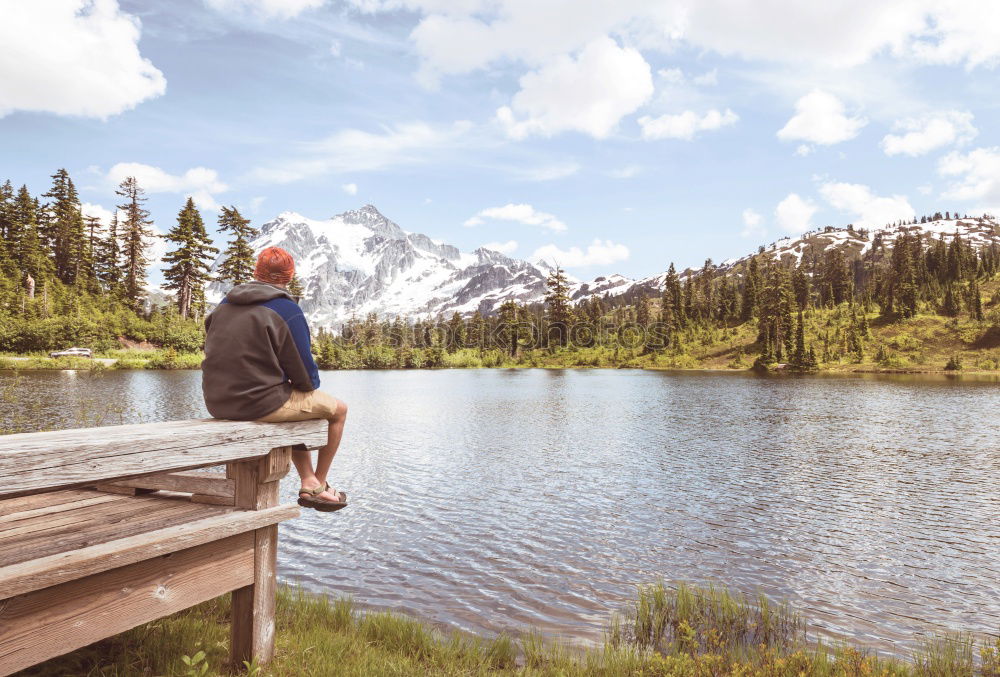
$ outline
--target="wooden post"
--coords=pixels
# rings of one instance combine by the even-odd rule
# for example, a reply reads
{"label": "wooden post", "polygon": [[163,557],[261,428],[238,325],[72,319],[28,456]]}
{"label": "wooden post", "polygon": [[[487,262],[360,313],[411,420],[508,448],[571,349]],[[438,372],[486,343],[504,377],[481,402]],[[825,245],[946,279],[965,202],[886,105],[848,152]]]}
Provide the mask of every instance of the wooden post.
{"label": "wooden post", "polygon": [[[234,666],[240,667],[244,661],[252,661],[255,657],[260,665],[269,662],[274,654],[276,580],[277,524],[255,530],[254,584],[234,590],[232,594],[231,659]],[[273,448],[266,457],[255,460],[229,464],[228,472],[235,481],[235,505],[236,509],[257,510],[278,505],[279,481],[288,471],[292,447]]]}

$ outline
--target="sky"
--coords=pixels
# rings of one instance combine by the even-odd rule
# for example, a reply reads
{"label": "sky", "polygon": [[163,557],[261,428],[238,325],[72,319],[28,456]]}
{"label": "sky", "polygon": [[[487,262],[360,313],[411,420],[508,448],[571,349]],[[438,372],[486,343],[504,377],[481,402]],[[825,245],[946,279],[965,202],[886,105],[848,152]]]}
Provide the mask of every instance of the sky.
{"label": "sky", "polygon": [[557,262],[580,280],[612,272],[638,277],[742,255],[782,237],[829,225],[876,226],[937,211],[1000,212],[1000,125],[997,66],[1000,61],[1000,3],[990,0],[844,0],[811,4],[793,0],[366,0],[0,0],[0,177],[42,194],[60,166],[71,172],[89,214],[109,217],[117,182],[132,174],[146,190],[157,231],[169,230],[188,195],[193,196],[211,230],[221,205],[235,205],[258,226],[286,210],[320,220],[370,202],[401,227],[471,250],[485,244],[516,257]]}

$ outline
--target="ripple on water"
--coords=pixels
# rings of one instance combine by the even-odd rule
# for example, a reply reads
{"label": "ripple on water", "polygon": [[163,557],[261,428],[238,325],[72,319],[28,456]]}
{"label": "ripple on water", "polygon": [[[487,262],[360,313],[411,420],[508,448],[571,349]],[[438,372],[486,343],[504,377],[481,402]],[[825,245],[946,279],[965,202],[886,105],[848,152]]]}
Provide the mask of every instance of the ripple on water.
{"label": "ripple on water", "polygon": [[[323,387],[352,405],[347,434],[330,482],[349,491],[351,507],[332,516],[308,512],[283,526],[279,560],[282,576],[315,591],[352,595],[362,606],[400,610],[473,632],[532,629],[599,642],[610,613],[631,599],[635,584],[657,579],[712,582],[788,600],[805,613],[815,633],[866,642],[885,651],[913,647],[915,636],[945,629],[995,632],[1000,623],[1000,462],[995,423],[1000,397],[999,384],[926,379],[846,378],[773,379],[733,374],[614,371],[324,372]],[[16,410],[0,413],[6,424],[14,417],[67,427],[80,403],[122,402],[115,416],[130,422],[204,416],[198,372],[122,372],[71,378],[58,372],[24,377]],[[290,477],[282,483],[282,498],[293,502],[298,482]]]}

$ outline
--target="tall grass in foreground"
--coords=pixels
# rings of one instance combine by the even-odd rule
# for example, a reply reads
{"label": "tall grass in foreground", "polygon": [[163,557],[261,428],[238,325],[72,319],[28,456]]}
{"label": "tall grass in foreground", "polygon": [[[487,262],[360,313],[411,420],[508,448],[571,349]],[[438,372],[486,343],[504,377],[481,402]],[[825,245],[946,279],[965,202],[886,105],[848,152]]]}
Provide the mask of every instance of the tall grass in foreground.
{"label": "tall grass in foreground", "polygon": [[516,640],[504,635],[491,639],[445,632],[415,620],[386,612],[359,613],[348,600],[332,600],[281,587],[277,607],[277,649],[275,661],[266,667],[251,665],[228,667],[229,595],[71,653],[26,671],[23,675],[137,677],[141,675],[203,675],[237,674],[294,676],[369,677],[392,675],[490,676],[681,677],[711,677],[730,675],[747,677],[852,676],[1000,677],[1000,640],[982,645],[967,636],[929,641],[910,663],[876,656],[856,647],[809,647],[805,642],[804,622],[788,607],[759,598],[752,601],[718,588],[680,587],[677,591],[660,584],[641,587],[634,605],[613,620],[604,647],[585,651],[534,633]]}

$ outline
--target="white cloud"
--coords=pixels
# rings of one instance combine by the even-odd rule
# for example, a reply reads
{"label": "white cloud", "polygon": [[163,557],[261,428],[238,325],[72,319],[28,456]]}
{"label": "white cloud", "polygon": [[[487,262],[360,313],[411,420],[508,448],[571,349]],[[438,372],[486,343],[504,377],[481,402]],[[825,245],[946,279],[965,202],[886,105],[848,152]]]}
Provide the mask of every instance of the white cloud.
{"label": "white cloud", "polygon": [[880,144],[887,155],[905,154],[911,156],[918,156],[950,144],[965,145],[977,135],[978,131],[972,124],[973,117],[972,113],[953,110],[921,118],[909,118],[896,121],[893,126],[894,130],[906,132],[902,135],[892,134],[886,135]]}
{"label": "white cloud", "polygon": [[219,207],[214,195],[227,191],[229,187],[219,179],[216,170],[203,167],[192,168],[180,175],[172,175],[160,168],[140,163],[127,162],[115,164],[108,172],[106,178],[109,185],[115,187],[125,178],[131,176],[135,177],[140,187],[148,193],[178,193],[191,196],[199,207],[216,211]]}
{"label": "white cloud", "polygon": [[505,242],[491,242],[482,245],[482,248],[493,250],[507,255],[511,255],[518,249],[519,245],[517,241],[513,240],[510,240]]}
{"label": "white cloud", "polygon": [[846,115],[843,103],[835,96],[827,92],[817,89],[802,97],[795,104],[796,113],[776,135],[783,141],[802,140],[822,145],[831,145],[854,138],[867,123],[866,119],[859,117],[850,117]]}
{"label": "white cloud", "polygon": [[833,207],[851,215],[855,225],[870,228],[879,228],[896,221],[911,219],[916,213],[905,196],[895,195],[888,197],[875,196],[867,185],[838,182],[828,182],[820,185],[820,192],[824,199]]}
{"label": "white cloud", "polygon": [[799,234],[812,228],[811,220],[818,208],[811,200],[801,198],[797,193],[791,193],[775,206],[775,219],[777,224],[782,230],[792,234]]}
{"label": "white cloud", "polygon": [[341,189],[348,195],[357,195],[358,191],[358,187],[356,183],[347,183],[341,185]]}
{"label": "white cloud", "polygon": [[650,67],[638,51],[632,48],[620,48],[612,38],[602,37],[589,43],[576,58],[564,55],[547,62],[544,66],[521,77],[520,90],[513,98],[510,105],[497,109],[497,119],[511,138],[520,139],[533,134],[549,136],[566,131],[582,132],[597,138],[606,138],[615,130],[621,118],[637,110],[654,93]]}
{"label": "white cloud", "polygon": [[351,4],[367,12],[410,10],[423,16],[411,36],[420,60],[421,79],[432,84],[442,75],[467,73],[497,62],[522,62],[532,68],[557,55],[571,54],[599,35],[618,35],[628,44],[664,51],[682,46],[730,57],[798,66],[841,69],[866,63],[878,57],[892,57],[904,63],[964,64],[968,68],[1000,62],[1000,45],[996,28],[1000,23],[1000,6],[990,0],[883,0],[843,0],[833,3],[774,0],[767,2],[733,2],[729,0],[622,0],[582,5],[575,0],[350,0]]}
{"label": "white cloud", "polygon": [[334,39],[331,43],[329,48],[329,52],[331,56],[338,57],[342,54],[342,44],[340,40]]}
{"label": "white cloud", "polygon": [[976,209],[995,213],[1000,210],[1000,145],[975,149],[964,154],[953,151],[940,160],[937,171],[941,176],[956,177],[941,197],[973,202]]}
{"label": "white cloud", "polygon": [[667,69],[661,69],[656,72],[665,82],[673,84],[680,84],[685,82],[685,76],[683,72],[680,68],[671,68]]}
{"label": "white cloud", "polygon": [[484,209],[465,221],[463,225],[470,227],[481,225],[488,219],[519,222],[528,225],[537,226],[557,232],[567,230],[567,225],[551,214],[537,210],[530,204],[515,204],[511,203],[504,206]]}
{"label": "white cloud", "polygon": [[718,84],[718,70],[713,68],[712,70],[692,78],[692,83],[699,86],[714,86]]}
{"label": "white cloud", "polygon": [[713,108],[701,116],[690,110],[674,115],[665,115],[655,118],[648,116],[641,117],[638,121],[642,129],[642,136],[646,139],[661,139],[672,138],[692,141],[699,131],[710,131],[734,124],[740,119],[733,111],[727,108],[723,113]]}
{"label": "white cloud", "polygon": [[930,195],[933,191],[933,186],[929,184],[925,184],[918,186],[917,190],[923,195]]}
{"label": "white cloud", "polygon": [[256,196],[251,199],[250,203],[250,207],[251,213],[255,214],[259,212],[261,206],[266,199],[266,196]]}
{"label": "white cloud", "polygon": [[814,147],[808,144],[799,144],[794,153],[797,156],[804,157],[809,155],[814,151]]}
{"label": "white cloud", "polygon": [[762,216],[751,208],[745,208],[742,213],[742,218],[744,223],[744,227],[741,232],[741,236],[745,238],[756,237],[762,237],[766,234],[766,230],[762,225]]}
{"label": "white cloud", "polygon": [[379,133],[353,129],[342,130],[320,140],[299,145],[299,157],[279,162],[272,166],[257,168],[250,173],[253,179],[269,183],[288,183],[332,172],[369,171],[402,165],[427,163],[439,158],[434,152],[457,148],[466,140],[472,125],[466,121],[458,121],[449,126],[435,127],[422,122],[404,123],[385,128]]}
{"label": "white cloud", "polygon": [[632,178],[638,175],[643,170],[640,166],[633,164],[619,168],[610,170],[607,174],[613,178],[620,179],[625,179]]}
{"label": "white cloud", "polygon": [[577,162],[568,162],[567,163],[548,165],[529,169],[523,168],[518,168],[514,173],[519,179],[527,181],[540,182],[555,180],[568,177],[577,173],[581,167]]}
{"label": "white cloud", "polygon": [[140,23],[138,19],[121,11],[115,0],[32,0],[28,2],[5,3],[0,27],[0,117],[17,110],[105,118],[133,108],[142,101],[162,95],[167,87],[163,73],[139,53]]}
{"label": "white cloud", "polygon": [[106,227],[111,222],[113,215],[112,211],[100,205],[84,202],[81,206],[81,212],[86,217],[97,217],[101,224]]}
{"label": "white cloud", "polygon": [[313,9],[323,5],[326,0],[205,0],[206,4],[215,10],[227,13],[241,12],[252,14],[263,19],[290,19],[309,9]]}
{"label": "white cloud", "polygon": [[544,262],[554,266],[567,267],[580,267],[596,265],[608,265],[629,259],[630,254],[629,249],[624,245],[615,243],[610,240],[595,239],[585,250],[574,246],[565,251],[553,244],[544,245],[536,250],[529,258],[532,262]]}

